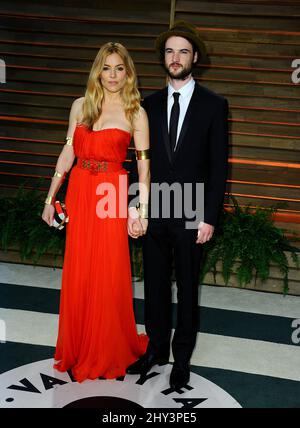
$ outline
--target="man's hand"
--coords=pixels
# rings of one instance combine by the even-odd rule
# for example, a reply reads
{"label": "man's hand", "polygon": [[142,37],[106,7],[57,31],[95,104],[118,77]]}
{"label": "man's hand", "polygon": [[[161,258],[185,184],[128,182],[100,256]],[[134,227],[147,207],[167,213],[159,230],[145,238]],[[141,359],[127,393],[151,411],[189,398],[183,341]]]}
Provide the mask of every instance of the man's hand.
{"label": "man's hand", "polygon": [[198,226],[198,231],[196,243],[199,244],[203,244],[211,239],[213,235],[214,231],[214,226],[211,225],[203,222],[200,222]]}

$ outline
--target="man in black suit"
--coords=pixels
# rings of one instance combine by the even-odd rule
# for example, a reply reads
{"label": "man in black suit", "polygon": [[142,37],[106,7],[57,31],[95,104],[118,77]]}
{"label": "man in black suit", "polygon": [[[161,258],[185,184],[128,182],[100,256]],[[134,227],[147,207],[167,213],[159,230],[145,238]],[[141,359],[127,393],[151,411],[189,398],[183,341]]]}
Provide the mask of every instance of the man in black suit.
{"label": "man in black suit", "polygon": [[[176,391],[188,383],[190,376],[190,361],[197,337],[198,285],[202,249],[202,245],[212,237],[224,196],[227,172],[227,163],[228,131],[227,126],[228,104],[226,99],[197,84],[192,76],[192,69],[205,53],[205,47],[195,26],[179,21],[169,30],[158,37],[156,45],[169,78],[169,83],[167,87],[145,98],[143,105],[148,115],[150,131],[151,165],[151,183],[172,185],[179,182],[184,200],[185,184],[189,183],[191,190],[187,201],[198,207],[197,200],[201,196],[196,183],[204,183],[204,206],[202,218],[196,216],[196,227],[189,227],[185,203],[175,205],[176,194],[168,203],[170,210],[166,218],[162,206],[157,210],[157,195],[153,195],[155,187],[151,187],[149,211],[149,222],[147,234],[143,238],[145,297],[145,327],[150,340],[146,353],[126,370],[130,374],[145,374],[156,364],[162,365],[168,363],[169,357],[172,324],[171,295],[172,264],[174,260],[177,289],[177,322],[172,343],[174,362],[170,378],[170,386]],[[162,205],[169,199],[162,196]]]}

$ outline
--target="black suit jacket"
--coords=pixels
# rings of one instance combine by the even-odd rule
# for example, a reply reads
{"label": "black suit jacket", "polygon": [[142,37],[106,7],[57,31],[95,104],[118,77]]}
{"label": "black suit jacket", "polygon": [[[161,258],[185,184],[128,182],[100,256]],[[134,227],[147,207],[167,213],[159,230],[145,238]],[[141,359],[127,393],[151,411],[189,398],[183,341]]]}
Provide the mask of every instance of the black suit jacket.
{"label": "black suit jacket", "polygon": [[[192,193],[193,206],[195,207],[196,190],[196,183],[204,183],[204,222],[212,225],[216,224],[219,212],[223,202],[227,175],[228,149],[228,103],[226,99],[205,88],[200,86],[196,82],[194,90],[180,133],[175,153],[171,154],[168,132],[167,117],[167,99],[168,91],[167,87],[145,98],[143,104],[148,116],[150,131],[151,165],[151,183],[181,183],[191,183],[193,188]],[[182,222],[187,220],[184,214],[178,219],[174,219],[174,213],[171,209],[171,221]],[[150,208],[153,197],[150,193]],[[161,221],[161,212],[158,220]]]}

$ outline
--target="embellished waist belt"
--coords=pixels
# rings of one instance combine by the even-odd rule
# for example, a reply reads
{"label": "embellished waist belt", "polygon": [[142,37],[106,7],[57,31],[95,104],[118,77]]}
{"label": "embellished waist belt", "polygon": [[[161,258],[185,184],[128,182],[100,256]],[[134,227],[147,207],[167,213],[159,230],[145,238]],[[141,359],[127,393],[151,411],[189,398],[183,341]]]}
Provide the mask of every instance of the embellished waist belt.
{"label": "embellished waist belt", "polygon": [[122,169],[123,167],[122,163],[118,162],[100,161],[98,161],[94,159],[88,159],[78,158],[77,162],[77,166],[83,169],[86,169],[90,171],[90,173],[95,174],[103,172],[116,172]]}

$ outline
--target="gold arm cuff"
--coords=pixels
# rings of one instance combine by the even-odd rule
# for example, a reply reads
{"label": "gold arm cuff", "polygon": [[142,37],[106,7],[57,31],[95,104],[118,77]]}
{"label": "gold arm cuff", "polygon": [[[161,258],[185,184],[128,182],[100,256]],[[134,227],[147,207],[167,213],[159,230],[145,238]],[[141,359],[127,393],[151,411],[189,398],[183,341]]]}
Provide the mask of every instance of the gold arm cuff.
{"label": "gold arm cuff", "polygon": [[52,205],[52,204],[54,197],[55,196],[48,196],[45,200],[44,204],[48,205]]}
{"label": "gold arm cuff", "polygon": [[135,150],[136,158],[136,160],[145,160],[150,159],[150,149],[146,149],[144,150]]}
{"label": "gold arm cuff", "polygon": [[144,203],[138,203],[137,205],[137,209],[139,213],[140,218],[147,219],[148,219],[148,204]]}
{"label": "gold arm cuff", "polygon": [[73,138],[69,136],[65,138],[66,144],[66,145],[73,146]]}
{"label": "gold arm cuff", "polygon": [[53,177],[64,178],[64,174],[59,173],[56,169],[55,172],[53,176]]}

